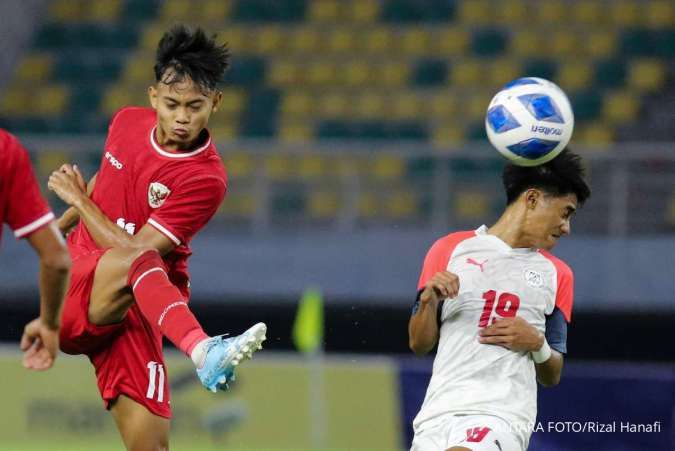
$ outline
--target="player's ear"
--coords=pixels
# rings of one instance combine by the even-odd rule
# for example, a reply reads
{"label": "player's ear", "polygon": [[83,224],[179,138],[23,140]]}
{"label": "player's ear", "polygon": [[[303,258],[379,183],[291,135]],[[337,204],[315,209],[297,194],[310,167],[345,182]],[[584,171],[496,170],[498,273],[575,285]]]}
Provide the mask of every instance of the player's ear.
{"label": "player's ear", "polygon": [[148,89],[148,95],[150,103],[153,109],[157,109],[157,105],[158,101],[157,96],[157,90],[154,85],[153,87],[152,84]]}
{"label": "player's ear", "polygon": [[212,109],[212,113],[218,111],[219,106],[222,100],[222,91],[217,90],[214,94],[213,101]]}
{"label": "player's ear", "polygon": [[529,188],[524,194],[526,205],[528,209],[534,209],[539,201],[541,197],[542,193],[538,190],[533,188]]}

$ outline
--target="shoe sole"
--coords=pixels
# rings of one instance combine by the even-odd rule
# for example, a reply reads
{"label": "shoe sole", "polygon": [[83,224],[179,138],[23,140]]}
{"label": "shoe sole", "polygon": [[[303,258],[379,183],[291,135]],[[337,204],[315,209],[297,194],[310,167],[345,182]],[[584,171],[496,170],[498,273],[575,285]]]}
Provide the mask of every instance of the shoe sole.
{"label": "shoe sole", "polygon": [[263,323],[257,323],[242,334],[247,338],[241,347],[240,352],[235,355],[230,364],[234,367],[238,366],[242,362],[246,360],[252,359],[253,353],[261,349],[262,349],[262,342],[266,340],[267,326]]}

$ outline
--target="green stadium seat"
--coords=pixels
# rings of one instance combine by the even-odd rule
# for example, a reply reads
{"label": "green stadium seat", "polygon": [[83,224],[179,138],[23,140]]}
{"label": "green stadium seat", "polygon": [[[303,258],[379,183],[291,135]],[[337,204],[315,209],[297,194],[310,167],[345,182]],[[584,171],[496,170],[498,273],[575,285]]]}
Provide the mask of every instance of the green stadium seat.
{"label": "green stadium seat", "polygon": [[575,116],[575,120],[579,122],[585,122],[590,121],[598,117],[601,111],[602,105],[602,100],[601,95],[596,91],[591,90],[574,94],[570,99]]}
{"label": "green stadium seat", "polygon": [[532,59],[524,63],[523,70],[523,74],[526,76],[539,77],[547,79],[554,79],[556,71],[556,65],[553,61],[544,59]]}
{"label": "green stadium seat", "polygon": [[299,216],[303,214],[305,210],[307,202],[306,195],[306,191],[302,185],[287,184],[272,191],[271,200],[271,211],[273,217],[286,218],[291,218]]}
{"label": "green stadium seat", "polygon": [[473,33],[472,38],[472,50],[475,55],[484,56],[494,56],[502,53],[508,44],[506,35],[501,31],[494,29],[484,29]]}
{"label": "green stadium seat", "polygon": [[157,13],[160,9],[159,7],[161,0],[126,0],[124,13],[122,15],[126,23],[135,23],[144,22],[156,17]]}
{"label": "green stadium seat", "polygon": [[453,2],[438,0],[386,0],[382,6],[381,13],[381,19],[386,22],[401,23],[436,22],[444,22],[448,21],[454,16],[455,10]]}
{"label": "green stadium seat", "polygon": [[248,57],[240,56],[237,58],[233,58],[231,66],[225,76],[225,83],[229,85],[252,87],[262,85],[265,79],[266,63],[263,58],[257,57]]}
{"label": "green stadium seat", "polygon": [[447,62],[437,59],[425,59],[418,62],[412,74],[412,84],[418,86],[435,86],[445,84],[448,74]]}
{"label": "green stadium seat", "polygon": [[250,23],[263,22],[298,22],[305,18],[306,0],[277,0],[273,1],[263,0],[239,0],[232,6],[231,16],[232,20],[239,22],[246,22]]}
{"label": "green stadium seat", "polygon": [[624,85],[626,77],[626,71],[627,73],[625,62],[621,60],[608,60],[599,62],[596,66],[595,73],[595,83],[602,88],[615,88],[619,86]]}

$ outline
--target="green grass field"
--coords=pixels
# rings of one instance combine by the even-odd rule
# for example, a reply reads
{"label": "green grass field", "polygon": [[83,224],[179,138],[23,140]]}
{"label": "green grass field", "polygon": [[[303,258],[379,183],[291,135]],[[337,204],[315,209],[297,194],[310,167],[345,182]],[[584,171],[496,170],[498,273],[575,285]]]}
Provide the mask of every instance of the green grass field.
{"label": "green grass field", "polygon": [[[246,364],[239,372],[236,385],[230,392],[213,395],[200,386],[188,361],[180,356],[169,357],[166,362],[171,380],[183,380],[179,387],[172,387],[171,403],[174,414],[172,421],[171,449],[195,451],[300,451],[312,449],[312,424],[316,417],[315,400],[317,393],[311,389],[311,370],[306,361],[298,357],[281,357],[269,354]],[[4,402],[0,422],[0,451],[52,451],[103,451],[124,449],[110,415],[105,410],[99,397],[92,367],[85,358],[61,356],[52,370],[42,373],[29,372],[21,367],[19,353],[0,353],[0,374],[4,375],[0,388],[0,397]],[[396,372],[391,362],[385,359],[361,358],[357,360],[329,359],[318,369],[323,381],[322,399],[324,423],[325,450],[401,450],[400,424]],[[222,421],[223,413],[238,412],[241,419],[227,430]]]}

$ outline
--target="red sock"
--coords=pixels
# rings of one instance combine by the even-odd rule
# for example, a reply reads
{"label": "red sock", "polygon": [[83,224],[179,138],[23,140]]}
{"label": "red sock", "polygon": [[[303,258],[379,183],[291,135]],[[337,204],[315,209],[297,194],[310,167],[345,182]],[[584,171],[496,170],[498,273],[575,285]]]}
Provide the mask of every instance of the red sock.
{"label": "red sock", "polygon": [[135,260],[131,266],[128,276],[128,282],[131,287],[137,304],[141,312],[149,323],[159,328],[163,335],[169,339],[173,344],[189,356],[196,344],[208,337],[187,305],[186,301],[180,292],[170,281],[166,273],[165,266],[159,254],[155,251],[147,251]]}

